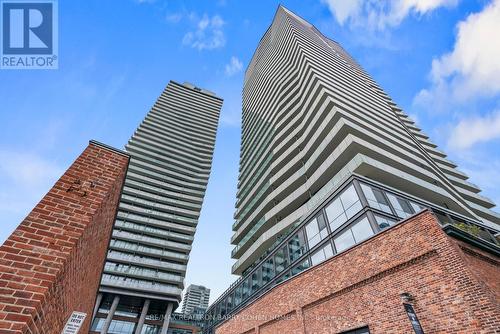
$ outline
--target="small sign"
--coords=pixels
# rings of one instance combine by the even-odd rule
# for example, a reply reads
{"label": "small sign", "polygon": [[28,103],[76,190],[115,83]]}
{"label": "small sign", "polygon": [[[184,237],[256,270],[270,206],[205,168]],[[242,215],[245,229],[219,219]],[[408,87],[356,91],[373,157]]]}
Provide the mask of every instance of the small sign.
{"label": "small sign", "polygon": [[74,311],[69,318],[61,334],[77,334],[85,319],[87,315],[86,313],[78,312]]}
{"label": "small sign", "polygon": [[423,328],[422,327],[417,317],[412,305],[404,303],[404,307],[411,323],[414,331],[417,334],[424,334]]}

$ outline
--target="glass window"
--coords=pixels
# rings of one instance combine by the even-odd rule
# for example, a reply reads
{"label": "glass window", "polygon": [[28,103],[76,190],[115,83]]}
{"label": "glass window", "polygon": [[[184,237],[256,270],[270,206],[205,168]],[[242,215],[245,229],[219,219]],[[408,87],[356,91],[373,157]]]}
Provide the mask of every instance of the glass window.
{"label": "glass window", "polygon": [[226,314],[226,299],[225,299],[220,302],[220,314],[223,318]]}
{"label": "glass window", "polygon": [[394,225],[396,222],[395,220],[384,217],[379,215],[375,215],[375,219],[380,229],[382,230],[389,227]]}
{"label": "glass window", "polygon": [[288,265],[287,249],[286,246],[280,249],[275,253],[274,258],[276,273],[277,274],[283,271]]}
{"label": "glass window", "polygon": [[347,189],[342,192],[335,200],[331,202],[325,210],[330,224],[330,228],[333,233],[336,230],[349,219],[362,209],[362,206],[356,191],[353,185],[350,185]]}
{"label": "glass window", "polygon": [[242,286],[241,284],[237,287],[236,287],[234,295],[234,306],[238,306],[241,302],[242,298],[241,293],[242,295]]}
{"label": "glass window", "polygon": [[367,217],[364,217],[349,228],[347,229],[334,239],[334,241],[337,252],[340,252],[366,239],[374,234],[373,230],[369,222]]}
{"label": "glass window", "polygon": [[342,204],[340,198],[337,198],[329,204],[326,208],[325,211],[329,220],[331,229],[332,232],[340,226],[345,222],[347,221],[347,218],[343,209]]}
{"label": "glass window", "polygon": [[144,324],[142,328],[141,334],[160,334],[161,328],[162,327],[158,325]]}
{"label": "glass window", "polygon": [[352,217],[363,208],[360,202],[359,197],[353,185],[350,185],[340,196],[341,201],[345,211],[348,219]]}
{"label": "glass window", "polygon": [[311,256],[311,262],[312,266],[316,265],[333,256],[333,250],[332,246],[330,242],[329,242],[313,254]]}
{"label": "glass window", "polygon": [[416,213],[417,213],[425,209],[425,207],[421,205],[414,202],[411,202],[410,200],[410,204],[415,212]]}
{"label": "glass window", "polygon": [[279,283],[289,278],[291,277],[289,276],[291,276],[289,271],[285,273],[282,276],[277,279],[276,283]]}
{"label": "glass window", "polygon": [[108,332],[110,334],[130,334],[134,333],[135,323],[117,320],[112,320],[109,327]]}
{"label": "glass window", "polygon": [[292,276],[297,274],[308,268],[309,268],[309,261],[310,260],[306,259],[305,260],[293,268],[291,270],[291,274]]}
{"label": "glass window", "polygon": [[302,230],[299,230],[299,232],[291,238],[288,242],[288,246],[290,262],[292,262],[296,260],[305,253],[305,243],[304,234]]}
{"label": "glass window", "polygon": [[216,304],[216,305],[215,311],[216,317],[220,318],[221,302],[220,302]]}
{"label": "glass window", "polygon": [[341,252],[355,244],[355,242],[354,238],[350,229],[347,229],[342,233],[334,239],[334,241],[335,247],[337,252]]}
{"label": "glass window", "polygon": [[401,218],[406,218],[410,216],[414,213],[412,208],[410,204],[407,200],[389,193],[386,193],[389,200],[396,212],[396,215]]}
{"label": "glass window", "polygon": [[95,318],[91,328],[91,331],[95,331],[100,332],[106,320],[105,318]]}
{"label": "glass window", "polygon": [[248,296],[249,298],[250,292],[250,277],[245,280],[244,279],[243,285],[242,296],[242,300],[245,300]]}
{"label": "glass window", "polygon": [[228,312],[233,308],[233,304],[234,294],[230,294],[227,298],[226,308]]}
{"label": "glass window", "polygon": [[261,277],[260,271],[261,273],[261,268],[258,268],[251,276],[251,283],[252,281],[251,290],[251,294],[255,293],[260,287],[261,285]]}
{"label": "glass window", "polygon": [[263,284],[265,284],[269,282],[274,276],[274,262],[272,256],[271,258],[264,262],[264,263],[262,267],[262,280]]}
{"label": "glass window", "polygon": [[319,215],[310,222],[305,226],[306,233],[308,240],[309,249],[313,248],[316,245],[328,235],[328,231],[326,225],[325,218],[321,215]]}
{"label": "glass window", "polygon": [[[138,318],[140,314],[141,305],[132,305],[132,303],[124,298],[121,298],[119,303],[115,311],[115,315],[125,317]],[[138,268],[136,267],[131,267],[134,268]]]}
{"label": "glass window", "polygon": [[383,192],[380,190],[364,184],[361,184],[362,189],[365,195],[370,206],[370,207],[382,210],[383,211],[388,213],[392,213],[392,212],[388,203],[384,196]]}
{"label": "glass window", "polygon": [[358,243],[368,238],[374,234],[373,230],[371,226],[367,217],[365,217],[352,226],[351,229],[354,236],[355,242]]}

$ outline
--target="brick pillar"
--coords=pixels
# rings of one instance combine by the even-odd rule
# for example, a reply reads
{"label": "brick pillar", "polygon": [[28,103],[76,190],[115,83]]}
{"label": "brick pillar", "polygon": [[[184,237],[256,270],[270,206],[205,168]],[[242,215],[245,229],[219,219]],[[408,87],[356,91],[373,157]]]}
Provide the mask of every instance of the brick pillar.
{"label": "brick pillar", "polygon": [[92,141],[89,145],[0,248],[0,332],[12,334],[19,333],[60,333],[73,311],[83,312],[87,315],[79,333],[87,333],[91,322],[94,304],[108,244],[130,156],[122,152]]}

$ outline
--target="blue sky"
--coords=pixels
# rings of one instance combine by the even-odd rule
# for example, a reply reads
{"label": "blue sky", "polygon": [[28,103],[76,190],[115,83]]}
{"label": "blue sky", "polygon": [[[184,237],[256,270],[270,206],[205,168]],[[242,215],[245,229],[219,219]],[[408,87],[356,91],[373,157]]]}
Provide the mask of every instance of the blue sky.
{"label": "blue sky", "polygon": [[[215,92],[225,100],[221,116],[211,177],[188,269],[187,283],[203,284],[212,289],[212,300],[224,290],[235,277],[230,275],[231,260],[229,243],[235,199],[239,155],[240,103],[243,73],[261,37],[271,22],[278,5],[277,1],[238,1],[83,0],[59,2],[59,69],[32,71],[0,70],[0,225],[0,242],[4,241],[29,211],[92,139],[122,148],[169,80],[188,81]],[[390,2],[367,0],[296,0],[281,3],[312,23],[328,36],[341,43],[393,98],[449,156],[496,203],[500,202],[500,45],[496,35],[500,30],[500,1],[444,0],[394,0]]]}

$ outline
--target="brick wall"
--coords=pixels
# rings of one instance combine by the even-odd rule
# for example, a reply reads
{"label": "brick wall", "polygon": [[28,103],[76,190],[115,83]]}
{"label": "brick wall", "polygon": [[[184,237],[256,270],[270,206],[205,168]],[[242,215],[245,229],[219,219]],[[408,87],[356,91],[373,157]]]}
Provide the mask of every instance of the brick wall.
{"label": "brick wall", "polygon": [[91,141],[89,145],[0,248],[0,334],[21,333],[35,333],[60,334],[70,314],[75,310],[88,314],[80,333],[87,333],[103,264],[128,163],[128,156]]}
{"label": "brick wall", "polygon": [[[220,325],[216,330],[216,334],[259,333],[336,333],[369,325],[370,333],[414,333],[402,303],[401,294],[407,292],[414,297],[413,306],[425,333],[497,333],[500,325],[500,310],[498,302],[498,279],[500,272],[497,258],[488,255],[488,261],[466,254],[460,244],[443,232],[434,216],[426,210],[402,223],[320,264],[277,286],[238,313],[234,318]],[[486,255],[471,247],[466,247],[472,251]]]}
{"label": "brick wall", "polygon": [[499,259],[492,255],[471,246],[463,242],[457,242],[457,243],[463,252],[465,261],[470,268],[472,273],[477,276],[477,280],[482,284],[484,284],[484,289],[490,291],[490,296],[500,302],[500,279],[498,271],[500,267],[500,263]]}

